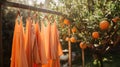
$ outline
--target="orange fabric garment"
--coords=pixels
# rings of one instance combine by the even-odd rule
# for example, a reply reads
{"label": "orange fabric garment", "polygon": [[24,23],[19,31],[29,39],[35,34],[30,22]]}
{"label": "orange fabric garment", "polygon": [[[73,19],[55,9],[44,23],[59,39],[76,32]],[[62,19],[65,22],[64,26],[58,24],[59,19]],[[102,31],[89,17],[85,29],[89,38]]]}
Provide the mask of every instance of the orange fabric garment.
{"label": "orange fabric garment", "polygon": [[11,63],[10,67],[15,67],[16,62],[17,63],[15,59],[16,59],[16,56],[15,56],[17,52],[16,51],[16,45],[17,47],[16,43],[17,45],[17,40],[16,39],[17,35],[16,32],[17,34],[18,23],[19,22],[15,21],[14,33],[13,38],[12,46],[11,59]]}
{"label": "orange fabric garment", "polygon": [[51,49],[52,49],[50,45],[51,43],[50,38],[51,40],[51,31],[50,27],[51,29],[50,22],[48,22],[46,26],[43,24],[42,25],[44,31],[42,31],[44,35],[44,43],[46,51],[46,55],[47,59],[48,60],[52,58]]}
{"label": "orange fabric garment", "polygon": [[19,29],[20,39],[20,64],[21,66],[19,67],[28,67],[26,54],[25,51],[24,45],[25,45],[24,35],[23,32],[24,34],[23,29],[23,24],[21,23],[23,23],[21,19],[20,25],[20,29],[19,27],[20,31]]}
{"label": "orange fabric garment", "polygon": [[52,25],[50,25],[49,21],[47,25],[45,28],[44,24],[41,24],[44,31],[40,31],[45,35],[44,41],[45,43],[46,53],[50,53],[47,55],[48,61],[48,63],[46,64],[42,64],[42,67],[60,67],[59,56],[62,55],[62,49],[59,41],[59,37],[58,34],[59,36],[57,29],[55,21]]}
{"label": "orange fabric garment", "polygon": [[26,29],[25,42],[25,47],[27,58],[28,63],[28,67],[33,67],[33,64],[36,63],[40,63],[40,58],[38,53],[38,49],[37,40],[36,38],[34,26],[32,25],[32,21],[30,17],[26,19]]}
{"label": "orange fabric garment", "polygon": [[39,47],[38,42],[36,34],[36,31],[33,23],[32,26],[32,31],[31,29],[32,33],[31,35],[34,37],[32,37],[33,39],[33,43],[32,41],[33,49],[32,47],[33,53],[33,63],[39,64],[41,61],[40,62],[39,50],[38,45]]}
{"label": "orange fabric garment", "polygon": [[55,52],[53,54],[53,59],[59,58],[57,57],[63,54],[62,52],[62,48],[59,40],[59,35],[57,27],[56,22],[54,22],[51,27],[51,41],[52,39],[51,43],[52,41],[51,45],[54,49]]}
{"label": "orange fabric garment", "polygon": [[11,59],[11,63],[10,67],[28,67],[27,60],[24,47],[24,37],[23,32],[22,19],[19,20],[20,24],[18,24],[18,19],[16,19],[15,24],[14,32],[13,39],[12,50]]}
{"label": "orange fabric garment", "polygon": [[[41,64],[47,64],[48,63],[47,52],[48,54],[47,48],[49,47],[44,44],[46,44],[45,41],[45,35],[46,37],[45,32],[45,28],[43,23],[41,23],[41,33],[40,31],[41,44],[40,43],[41,47],[40,50],[41,48],[41,55],[40,53],[41,57],[41,61],[42,60]],[[44,50],[44,54],[43,52]],[[42,56],[42,54],[43,54],[43,55]]]}
{"label": "orange fabric garment", "polygon": [[37,24],[34,24],[36,36],[38,48],[39,50],[40,61],[41,62],[34,65],[37,67],[41,67],[42,64],[46,64],[47,62],[46,54],[45,51],[45,47],[43,43],[45,43],[40,40],[44,40],[43,39],[41,35],[44,35],[40,32],[40,28],[38,22],[35,23]]}
{"label": "orange fabric garment", "polygon": [[51,38],[50,33],[51,35],[50,31],[51,33],[50,28],[50,22],[48,22],[46,26],[45,26],[43,22],[42,21],[41,28],[41,33],[43,34],[44,38],[43,43],[44,41],[43,45],[45,45],[45,50],[47,61],[47,63],[46,64],[42,64],[42,67],[52,67],[52,58],[51,49],[52,49],[50,45],[51,44],[50,40]]}
{"label": "orange fabric garment", "polygon": [[32,67],[32,60],[33,62],[32,58],[33,60],[32,55],[32,47],[33,49],[32,45],[31,41],[32,43],[31,32],[32,20],[31,21],[30,17],[26,19],[26,28],[25,41],[25,48],[27,57],[28,67]]}
{"label": "orange fabric garment", "polygon": [[54,61],[57,57],[57,49],[58,47],[57,46],[56,35],[57,37],[56,33],[55,24],[54,22],[51,26],[51,41],[52,53],[51,51],[52,55],[52,59],[54,59]]}
{"label": "orange fabric garment", "polygon": [[62,53],[62,49],[59,39],[59,35],[57,27],[56,22],[54,22],[51,28],[52,33],[51,34],[52,38],[51,36],[52,40],[52,44],[51,45],[54,49],[55,53],[53,55],[53,67],[60,67],[60,60],[59,59],[60,55],[64,54]]}

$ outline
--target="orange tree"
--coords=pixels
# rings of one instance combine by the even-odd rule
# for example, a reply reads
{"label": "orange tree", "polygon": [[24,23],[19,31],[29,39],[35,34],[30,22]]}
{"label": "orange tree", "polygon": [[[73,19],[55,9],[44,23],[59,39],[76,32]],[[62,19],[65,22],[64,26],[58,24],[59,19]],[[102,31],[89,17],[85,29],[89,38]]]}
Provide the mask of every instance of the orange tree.
{"label": "orange tree", "polygon": [[[51,8],[57,10],[67,15],[66,17],[70,20],[70,24],[71,30],[74,26],[77,30],[75,33],[71,33],[71,37],[75,37],[75,38],[80,41],[77,41],[73,44],[77,44],[83,41],[86,42],[92,54],[94,59],[97,59],[100,63],[99,67],[103,67],[103,57],[107,54],[113,49],[117,46],[119,46],[120,40],[120,5],[120,1],[118,0],[59,0],[57,4],[53,2],[52,1],[52,5],[54,5],[57,7]],[[68,25],[65,25],[63,22],[64,18],[61,18],[61,20],[59,26],[60,26],[59,28],[61,32],[60,31],[60,36],[64,41],[67,36],[68,36],[67,33]],[[98,33],[94,35],[96,37],[93,37],[92,33],[96,31]]]}

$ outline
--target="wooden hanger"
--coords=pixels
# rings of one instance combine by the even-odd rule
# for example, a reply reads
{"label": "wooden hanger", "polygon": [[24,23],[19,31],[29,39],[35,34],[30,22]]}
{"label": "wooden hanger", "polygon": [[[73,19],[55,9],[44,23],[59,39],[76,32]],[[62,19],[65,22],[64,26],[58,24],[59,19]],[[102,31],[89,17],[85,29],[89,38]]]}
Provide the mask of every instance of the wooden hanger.
{"label": "wooden hanger", "polygon": [[48,22],[49,20],[47,15],[46,14],[42,20],[43,21],[45,21],[46,18]]}
{"label": "wooden hanger", "polygon": [[52,14],[49,19],[51,22],[49,23],[55,22],[54,16]]}
{"label": "wooden hanger", "polygon": [[20,23],[22,18],[20,14],[20,9],[18,9],[17,14],[17,19],[18,23]]}

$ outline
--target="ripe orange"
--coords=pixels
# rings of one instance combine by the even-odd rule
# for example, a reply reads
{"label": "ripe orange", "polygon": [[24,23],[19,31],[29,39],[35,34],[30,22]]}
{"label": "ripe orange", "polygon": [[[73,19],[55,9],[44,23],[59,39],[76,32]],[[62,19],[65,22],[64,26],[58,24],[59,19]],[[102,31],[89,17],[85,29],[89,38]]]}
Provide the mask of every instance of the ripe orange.
{"label": "ripe orange", "polygon": [[96,39],[99,38],[99,33],[97,32],[93,32],[92,35],[92,37]]}
{"label": "ripe orange", "polygon": [[70,25],[70,21],[68,19],[64,19],[64,24],[69,25]]}
{"label": "ripe orange", "polygon": [[72,33],[75,33],[76,31],[76,27],[74,27],[71,29]]}
{"label": "ripe orange", "polygon": [[86,49],[87,47],[86,43],[85,42],[81,42],[79,45],[81,49]]}
{"label": "ripe orange", "polygon": [[75,37],[71,37],[70,40],[72,42],[76,42],[76,41]]}
{"label": "ripe orange", "polygon": [[68,37],[67,36],[65,40],[68,41],[71,39]]}
{"label": "ripe orange", "polygon": [[100,29],[103,30],[107,30],[108,29],[110,24],[108,23],[110,22],[103,20],[105,21],[101,21],[99,25]]}

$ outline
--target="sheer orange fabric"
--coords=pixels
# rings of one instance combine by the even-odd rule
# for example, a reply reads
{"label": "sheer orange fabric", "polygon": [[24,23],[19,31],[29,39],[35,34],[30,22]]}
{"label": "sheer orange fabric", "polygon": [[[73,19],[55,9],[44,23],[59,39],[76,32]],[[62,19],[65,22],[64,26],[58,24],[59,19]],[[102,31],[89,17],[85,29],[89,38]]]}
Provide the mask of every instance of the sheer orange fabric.
{"label": "sheer orange fabric", "polygon": [[41,41],[40,45],[40,49],[41,53],[40,51],[41,59],[41,64],[47,64],[47,60],[46,51],[45,41],[44,43],[45,39],[45,38],[43,37],[47,35],[44,35],[44,28],[42,23],[41,26],[41,30],[39,38],[40,36],[40,43]]}
{"label": "sheer orange fabric", "polygon": [[64,54],[62,53],[62,49],[59,39],[59,35],[57,27],[56,22],[54,22],[52,28],[51,28],[53,31],[51,35],[52,37],[52,43],[53,41],[52,45],[55,51],[56,51],[53,56],[53,60],[54,58],[53,63],[53,67],[60,67],[60,58],[59,60],[60,55]]}
{"label": "sheer orange fabric", "polygon": [[24,45],[25,43],[24,36],[23,32],[24,34],[23,29],[23,24],[21,23],[23,23],[21,19],[19,30],[20,28],[19,32],[20,36],[20,46],[19,44],[20,48],[20,64],[21,66],[19,67],[28,67],[26,54],[25,51]]}
{"label": "sheer orange fabric", "polygon": [[25,41],[26,48],[25,46],[27,58],[28,64],[29,67],[33,67],[33,63],[37,63],[36,64],[40,63],[40,59],[39,52],[38,44],[37,40],[36,33],[34,26],[32,25],[32,21],[30,17],[26,20],[26,34],[25,39],[26,43]]}
{"label": "sheer orange fabric", "polygon": [[45,41],[46,54],[47,52],[48,63],[46,64],[42,64],[42,67],[60,67],[59,57],[62,53],[62,49],[59,41],[58,33],[55,21],[52,25],[50,25],[49,21],[46,27],[45,27],[43,23],[42,26],[44,29],[43,28],[44,32],[43,30],[45,36],[44,43]]}
{"label": "sheer orange fabric", "polygon": [[60,44],[58,31],[56,26],[56,22],[54,22],[51,26],[50,22],[48,22],[46,28],[45,26],[42,22],[41,27],[41,32],[40,30],[38,22],[35,23],[37,24],[32,24],[32,21],[30,17],[29,16],[26,20],[26,30],[24,34],[24,32],[22,23],[22,19],[20,20],[20,24],[18,24],[18,20],[16,18],[15,28],[14,32],[12,48],[11,63],[11,67],[60,67],[59,56],[62,55],[62,51],[61,44]]}
{"label": "sheer orange fabric", "polygon": [[51,36],[50,37],[51,33],[51,29],[50,22],[48,22],[46,28],[44,25],[45,30],[44,28],[45,32],[44,30],[45,40],[46,51],[46,55],[48,60],[51,59],[51,55],[52,57],[51,52],[51,48],[50,50],[51,46],[50,48],[51,40],[50,42]]}
{"label": "sheer orange fabric", "polygon": [[41,67],[43,63],[44,64],[47,64],[47,60],[46,56],[45,47],[43,43],[44,43],[43,40],[43,38],[44,40],[43,35],[40,31],[39,25],[38,22],[34,25],[36,34],[37,43],[39,51],[40,61],[42,62],[35,64],[35,66],[33,67],[37,66],[35,67]]}
{"label": "sheer orange fabric", "polygon": [[12,45],[11,60],[11,67],[15,67],[15,63],[18,63],[15,61],[16,57],[17,56],[15,56],[17,52],[16,51],[16,45],[14,44],[17,44],[16,39],[17,35],[16,34],[18,25],[17,18],[15,22],[14,32]]}
{"label": "sheer orange fabric", "polygon": [[27,60],[24,47],[24,39],[23,30],[22,19],[19,20],[20,22],[20,24],[18,24],[18,18],[17,20],[16,18],[14,31],[13,40],[12,48],[11,61],[11,66],[9,67],[28,67]]}
{"label": "sheer orange fabric", "polygon": [[[35,33],[35,38],[36,36],[35,40],[35,44],[33,48],[33,53],[34,53],[33,57],[34,59],[34,63],[33,67],[37,67],[37,64],[40,64],[41,60],[40,62],[39,50],[39,46],[38,43],[39,45],[38,40],[38,36],[37,32],[38,34],[37,30],[36,25],[34,22],[33,25]],[[40,66],[39,65],[39,67],[40,67]]]}
{"label": "sheer orange fabric", "polygon": [[45,43],[42,45],[45,45],[45,50],[47,61],[47,63],[46,64],[42,64],[42,67],[52,67],[52,61],[51,56],[52,56],[51,52],[51,48],[50,43],[51,45],[50,40],[51,36],[50,35],[50,31],[51,33],[50,28],[50,23],[49,21],[46,25],[46,27],[42,21],[41,26],[41,33],[43,34],[44,38],[43,42]]}
{"label": "sheer orange fabric", "polygon": [[28,67],[32,67],[32,63],[33,65],[32,60],[33,62],[32,57],[32,50],[33,46],[32,48],[32,42],[31,31],[32,21],[30,17],[26,19],[26,28],[25,41],[25,48],[27,57]]}

